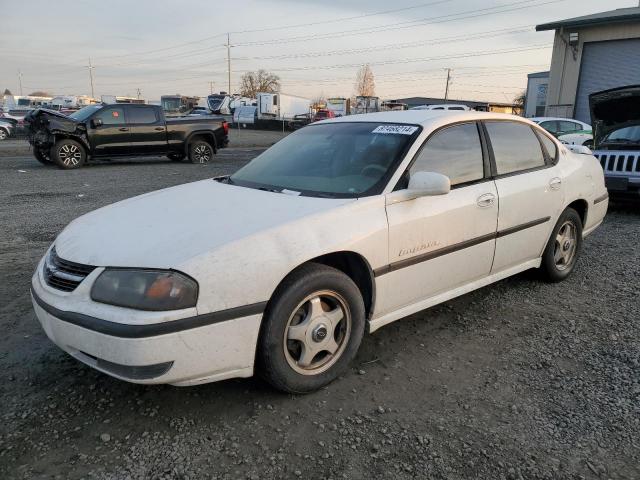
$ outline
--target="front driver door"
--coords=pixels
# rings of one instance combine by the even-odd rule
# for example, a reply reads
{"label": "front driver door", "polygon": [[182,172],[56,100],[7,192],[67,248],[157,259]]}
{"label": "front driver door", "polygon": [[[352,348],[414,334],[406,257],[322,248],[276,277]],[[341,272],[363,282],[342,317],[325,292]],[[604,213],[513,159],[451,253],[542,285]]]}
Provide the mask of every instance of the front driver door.
{"label": "front driver door", "polygon": [[89,138],[92,149],[93,155],[97,156],[118,155],[124,155],[129,154],[130,142],[129,130],[126,125],[124,109],[121,105],[105,106],[90,118],[93,120],[101,120],[102,124],[98,125],[89,120]]}
{"label": "front driver door", "polygon": [[494,254],[498,207],[496,187],[490,176],[488,159],[481,143],[479,126],[474,121],[447,127],[438,131],[427,140],[415,158],[399,188],[406,188],[407,177],[419,171],[428,171],[442,173],[450,178],[453,189],[446,195],[424,197],[393,204],[393,192],[387,196],[387,212],[389,227],[389,267],[378,272],[381,291],[389,291],[389,295],[379,299],[377,307],[380,314],[424,300],[489,275]]}

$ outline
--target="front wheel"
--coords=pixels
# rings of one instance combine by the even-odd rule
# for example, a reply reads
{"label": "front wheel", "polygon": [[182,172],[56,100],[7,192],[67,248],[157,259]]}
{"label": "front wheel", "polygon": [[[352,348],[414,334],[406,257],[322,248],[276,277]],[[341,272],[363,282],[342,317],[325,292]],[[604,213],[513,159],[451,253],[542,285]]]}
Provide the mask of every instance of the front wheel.
{"label": "front wheel", "polygon": [[558,282],[563,280],[569,276],[575,267],[582,245],[582,221],[578,213],[573,208],[567,208],[561,215],[556,225],[553,230],[542,257],[541,270],[546,280],[553,282]]}
{"label": "front wheel", "polygon": [[50,165],[52,162],[49,154],[47,150],[36,147],[35,147],[33,151],[34,156],[36,159],[38,161],[44,165]]}
{"label": "front wheel", "polygon": [[55,144],[51,152],[51,156],[54,163],[59,167],[63,169],[73,169],[82,167],[86,160],[86,153],[82,145],[77,141],[70,139],[62,139]]}
{"label": "front wheel", "polygon": [[365,320],[364,302],[358,288],[350,278],[337,269],[319,264],[309,264],[301,267],[287,277],[274,295],[265,314],[258,347],[258,363],[261,375],[275,388],[290,393],[307,393],[323,387],[338,377],[347,367],[356,354],[364,334]]}
{"label": "front wheel", "polygon": [[3,129],[0,129],[0,141],[7,139],[8,137],[9,136],[7,131]]}
{"label": "front wheel", "polygon": [[200,140],[192,143],[189,148],[189,158],[192,163],[206,164],[213,158],[214,152],[213,148],[210,144],[205,141]]}

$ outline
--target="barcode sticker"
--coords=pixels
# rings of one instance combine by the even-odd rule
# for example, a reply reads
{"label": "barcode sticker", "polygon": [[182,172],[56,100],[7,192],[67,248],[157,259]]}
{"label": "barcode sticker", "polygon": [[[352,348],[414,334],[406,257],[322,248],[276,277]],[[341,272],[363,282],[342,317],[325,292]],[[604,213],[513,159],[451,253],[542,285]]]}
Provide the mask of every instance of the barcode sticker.
{"label": "barcode sticker", "polygon": [[380,125],[373,130],[372,133],[391,134],[412,135],[419,128],[415,126],[401,125]]}

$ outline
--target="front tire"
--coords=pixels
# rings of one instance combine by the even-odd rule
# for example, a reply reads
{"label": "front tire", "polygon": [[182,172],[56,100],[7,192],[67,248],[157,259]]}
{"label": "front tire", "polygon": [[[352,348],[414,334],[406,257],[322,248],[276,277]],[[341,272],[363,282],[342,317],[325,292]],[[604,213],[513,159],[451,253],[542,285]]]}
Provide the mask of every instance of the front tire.
{"label": "front tire", "polygon": [[560,216],[553,230],[542,257],[541,270],[544,277],[547,281],[554,282],[558,282],[563,280],[569,276],[574,269],[581,250],[582,242],[582,231],[583,227],[581,218],[577,212],[571,208],[567,208]]}
{"label": "front tire", "polygon": [[198,140],[190,144],[189,149],[189,158],[192,163],[201,164],[205,164],[213,159],[214,151],[213,147],[205,141]]}
{"label": "front tire", "polygon": [[45,150],[36,147],[33,151],[34,156],[36,160],[44,165],[51,165],[52,161],[48,152]]}
{"label": "front tire", "polygon": [[70,139],[62,139],[55,144],[51,152],[51,157],[53,161],[59,168],[66,169],[73,169],[82,167],[86,160],[86,153],[82,145],[77,141]]}
{"label": "front tire", "polygon": [[0,141],[6,140],[7,139],[9,135],[7,131],[1,128],[0,129]]}
{"label": "front tire", "polygon": [[311,263],[300,267],[286,278],[273,296],[264,318],[258,345],[257,359],[261,376],[275,388],[290,393],[302,394],[317,390],[328,384],[342,374],[356,355],[364,333],[365,321],[365,309],[362,296],[358,288],[349,277],[337,269],[323,265]]}

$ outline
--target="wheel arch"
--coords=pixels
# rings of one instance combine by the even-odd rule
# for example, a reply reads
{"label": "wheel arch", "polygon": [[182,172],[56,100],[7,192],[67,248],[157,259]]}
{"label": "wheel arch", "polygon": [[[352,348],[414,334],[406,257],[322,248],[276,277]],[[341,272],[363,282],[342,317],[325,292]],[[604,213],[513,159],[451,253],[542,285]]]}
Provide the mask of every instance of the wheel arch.
{"label": "wheel arch", "polygon": [[374,273],[368,261],[361,254],[351,251],[338,251],[327,253],[310,259],[302,263],[291,270],[283,277],[273,291],[267,304],[267,308],[275,296],[283,282],[293,273],[303,266],[311,263],[315,263],[333,267],[347,275],[355,284],[358,288],[364,301],[366,318],[369,319],[373,313],[376,297]]}
{"label": "wheel arch", "polygon": [[214,155],[217,151],[217,142],[214,133],[211,131],[205,130],[193,131],[195,132],[190,133],[185,142],[184,149],[185,156],[189,154],[189,147],[192,142],[201,139],[207,141],[213,148]]}
{"label": "wheel arch", "polygon": [[588,202],[583,199],[577,199],[568,204],[566,208],[572,208],[577,212],[581,219],[583,227],[586,225],[587,216],[588,212]]}

